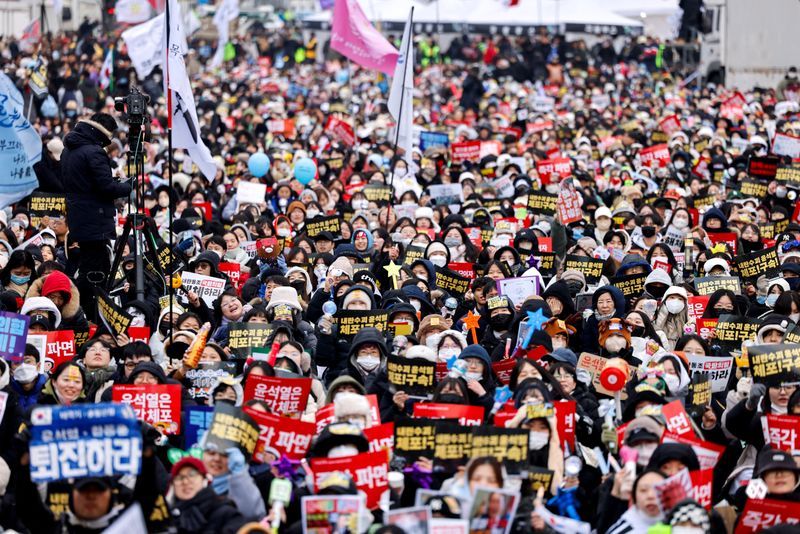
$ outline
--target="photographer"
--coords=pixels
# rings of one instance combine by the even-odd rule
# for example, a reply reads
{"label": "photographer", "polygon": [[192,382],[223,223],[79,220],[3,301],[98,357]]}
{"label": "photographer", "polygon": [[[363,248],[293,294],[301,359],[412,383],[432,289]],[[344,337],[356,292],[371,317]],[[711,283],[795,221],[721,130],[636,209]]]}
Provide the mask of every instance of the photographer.
{"label": "photographer", "polygon": [[131,184],[117,182],[113,179],[110,160],[105,149],[111,144],[113,133],[117,126],[115,119],[107,113],[95,113],[90,120],[81,120],[65,139],[65,147],[61,160],[67,207],[67,218],[72,240],[78,243],[80,250],[79,274],[77,283],[81,296],[81,304],[89,317],[93,317],[96,305],[93,288],[102,285],[111,267],[108,248],[109,241],[115,238],[115,212],[114,199],[127,196],[131,193]]}

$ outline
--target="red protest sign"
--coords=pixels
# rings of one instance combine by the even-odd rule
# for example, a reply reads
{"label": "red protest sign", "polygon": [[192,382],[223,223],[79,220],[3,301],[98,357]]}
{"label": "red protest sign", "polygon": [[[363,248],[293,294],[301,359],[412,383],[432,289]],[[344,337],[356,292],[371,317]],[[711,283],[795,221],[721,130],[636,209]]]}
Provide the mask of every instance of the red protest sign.
{"label": "red protest sign", "polygon": [[713,469],[701,469],[703,470],[692,471],[689,473],[693,489],[693,498],[700,504],[708,510],[711,510],[712,500],[713,478]]}
{"label": "red protest sign", "polygon": [[553,253],[552,246],[552,237],[539,237],[537,241],[538,241],[538,251],[540,252]]}
{"label": "red protest sign", "polygon": [[457,419],[462,426],[479,426],[483,423],[484,409],[482,406],[475,406],[454,404],[434,403],[418,403],[414,405],[413,414],[414,418],[445,419]]}
{"label": "red protest sign", "polygon": [[731,96],[724,101],[723,104],[728,106],[741,108],[747,103],[746,99],[742,93],[737,91]]}
{"label": "red protest sign", "polygon": [[667,166],[671,160],[667,144],[660,144],[645,148],[639,151],[640,160],[643,166],[652,167],[656,166],[661,167]]}
{"label": "red protest sign", "polygon": [[253,418],[260,428],[259,437],[252,457],[259,463],[265,463],[264,450],[268,448],[274,448],[281,454],[295,460],[299,460],[305,457],[310,447],[313,438],[316,433],[316,424],[279,416],[248,407],[244,407],[244,411]]}
{"label": "red protest sign", "polygon": [[211,221],[212,217],[212,207],[210,202],[192,202],[192,206],[202,211],[203,215],[205,221]]}
{"label": "red protest sign", "polygon": [[555,158],[538,161],[536,165],[537,172],[543,184],[551,183],[560,180],[551,178],[554,173],[561,179],[571,176],[572,172],[571,160],[568,158]]}
{"label": "red protest sign", "polygon": [[132,326],[128,328],[127,332],[130,342],[140,341],[145,343],[149,343],[150,337],[150,327],[146,326],[142,326],[136,327]]}
{"label": "red protest sign", "polygon": [[275,135],[282,135],[288,137],[294,137],[295,130],[294,119],[273,119],[267,121],[267,128],[269,132]]}
{"label": "red protest sign", "polygon": [[515,358],[507,358],[492,364],[492,368],[495,374],[502,385],[508,385],[510,381],[510,377],[513,370],[516,365],[517,361]]}
{"label": "red protest sign", "polygon": [[680,401],[676,400],[662,406],[662,413],[666,421],[667,428],[670,432],[680,436],[684,436],[688,435],[693,436],[695,435],[690,422],[689,417]]}
{"label": "red protest sign", "polygon": [[766,416],[766,424],[763,430],[766,443],[771,445],[775,448],[790,452],[798,449],[797,428],[800,428],[800,416],[792,415],[780,415],[770,414]]}
{"label": "red protest sign", "polygon": [[526,123],[526,130],[528,134],[535,133],[539,133],[548,130],[553,129],[554,125],[553,121],[537,121],[535,122],[530,122]]}
{"label": "red protest sign", "polygon": [[559,193],[556,205],[560,219],[561,224],[567,224],[578,221],[583,220],[582,201],[581,195],[571,187],[562,187]]}
{"label": "red protest sign", "polygon": [[709,299],[711,295],[706,295],[702,296],[688,296],[688,314],[690,319],[695,319],[696,321],[701,318],[708,304]]}
{"label": "red protest sign", "polygon": [[436,362],[435,377],[437,383],[446,378],[449,372],[447,366],[447,362]]}
{"label": "red protest sign", "polygon": [[494,416],[494,424],[496,427],[505,428],[506,422],[514,418],[517,413],[517,409],[514,406],[513,400],[509,400],[503,406]]}
{"label": "red protest sign", "polygon": [[553,403],[557,427],[558,434],[562,444],[567,443],[570,451],[575,451],[575,445],[576,409],[576,401],[562,401]]}
{"label": "red protest sign", "polygon": [[480,159],[490,155],[499,156],[502,152],[503,146],[501,142],[496,140],[488,140],[486,141],[481,141],[480,150],[479,155]]}
{"label": "red protest sign", "polygon": [[703,339],[707,340],[712,338],[717,324],[718,320],[717,318],[697,318],[697,332]]}
{"label": "red protest sign", "polygon": [[181,384],[149,384],[145,385],[124,384],[112,386],[112,400],[130,405],[134,410],[138,419],[143,420],[152,425],[164,434],[176,435],[180,433],[181,401]]}
{"label": "red protest sign", "polygon": [[461,276],[471,279],[475,279],[475,274],[473,264],[468,262],[452,262],[448,264],[448,268],[453,271],[457,273]]}
{"label": "red protest sign", "polygon": [[226,274],[233,284],[237,291],[239,291],[241,282],[241,264],[234,262],[221,262],[218,266],[219,271]]}
{"label": "red protest sign", "polygon": [[716,465],[725,447],[694,437],[694,435],[688,435],[680,436],[667,431],[662,436],[661,443],[667,443],[672,442],[679,443],[683,443],[691,446],[697,457],[700,464],[701,469],[713,469]]}
{"label": "red protest sign", "polygon": [[451,144],[451,160],[454,164],[466,161],[477,161],[480,159],[481,147],[481,141],[466,141],[468,142],[456,143]]}
{"label": "red protest sign", "polygon": [[800,523],[800,503],[784,500],[762,499],[747,499],[744,510],[741,515],[734,534],[748,534],[762,531],[778,524],[795,524]]}
{"label": "red protest sign", "polygon": [[[318,409],[315,415],[316,432],[318,434],[329,424],[333,422],[335,417],[334,410],[334,404],[332,403]],[[370,406],[371,425],[377,425],[381,424],[380,414],[376,395],[372,394],[366,396]]]}
{"label": "red protest sign", "polygon": [[356,139],[352,125],[343,120],[330,116],[325,127],[325,132],[329,134],[331,137],[348,146],[354,146]]}
{"label": "red protest sign", "polygon": [[681,126],[680,121],[677,115],[672,115],[664,118],[659,122],[659,126],[664,133],[668,136],[670,136],[674,133],[681,130]]}
{"label": "red protest sign", "polygon": [[737,241],[738,237],[736,233],[732,232],[724,232],[720,233],[707,233],[708,238],[713,244],[723,243],[729,246],[730,250],[734,251],[733,252],[733,256],[737,254]]}
{"label": "red protest sign", "polygon": [[377,508],[382,493],[388,489],[388,475],[389,451],[384,449],[374,452],[368,452],[349,457],[312,459],[310,463],[314,478],[314,490],[318,493],[321,484],[329,474],[337,472],[346,473],[353,479],[359,491],[363,491],[367,497],[367,507],[371,510]]}
{"label": "red protest sign", "polygon": [[64,330],[62,331],[50,331],[46,333],[47,338],[46,345],[45,359],[52,359],[53,363],[52,367],[53,369],[65,361],[68,361],[74,358],[76,354],[76,345],[74,332],[70,330]]}
{"label": "red protest sign", "polygon": [[393,450],[394,444],[394,422],[389,422],[383,424],[366,428],[363,432],[369,443],[369,451],[372,452],[388,449],[389,451]]}
{"label": "red protest sign", "polygon": [[264,401],[269,405],[273,413],[293,417],[299,417],[305,409],[307,404],[311,386],[311,378],[293,378],[258,376],[251,375],[247,380],[244,391],[244,401],[255,399]]}

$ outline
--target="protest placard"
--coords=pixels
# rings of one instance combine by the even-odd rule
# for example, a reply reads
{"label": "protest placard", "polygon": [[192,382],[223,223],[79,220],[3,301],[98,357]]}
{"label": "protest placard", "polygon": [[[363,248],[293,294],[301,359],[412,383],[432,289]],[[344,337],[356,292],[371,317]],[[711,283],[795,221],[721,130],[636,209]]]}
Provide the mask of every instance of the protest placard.
{"label": "protest placard", "polygon": [[450,269],[445,267],[445,268],[436,268],[436,286],[452,295],[462,297],[469,291],[471,279],[470,278],[464,277]]}
{"label": "protest placard", "polygon": [[797,364],[800,359],[800,345],[785,344],[767,344],[749,346],[747,352],[750,365],[750,370],[754,381],[773,385],[788,382],[797,382],[800,375],[800,369]]}
{"label": "protest placard", "polygon": [[800,137],[779,132],[773,137],[772,148],[772,153],[781,156],[788,156],[794,159],[800,158]]}
{"label": "protest placard", "polygon": [[333,473],[347,473],[354,482],[358,490],[364,492],[367,497],[367,509],[375,509],[379,504],[381,494],[388,489],[389,451],[384,449],[376,452],[368,452],[346,457],[334,458],[317,458],[310,461],[314,479],[314,488],[317,493],[324,484],[326,477]]}
{"label": "protest placard", "polygon": [[[516,358],[509,357],[492,363],[492,369],[501,385],[509,385],[511,374],[516,365]],[[523,336],[521,339],[518,335],[517,344],[514,348],[519,347],[524,342],[524,338],[527,334],[527,332],[522,332],[523,324],[527,323],[520,323],[520,331],[519,335]]]}
{"label": "protest placard", "polygon": [[543,488],[547,494],[551,492],[551,486],[554,474],[554,471],[548,469],[543,467],[531,466],[528,469],[527,479],[523,480],[523,483],[526,483],[534,495],[539,488]]}
{"label": "protest placard", "polygon": [[173,274],[186,268],[187,263],[185,257],[180,251],[171,249],[167,244],[161,244],[157,249],[156,254],[156,258],[160,267],[162,272],[166,274]]}
{"label": "protest placard", "polygon": [[477,161],[480,159],[481,143],[480,141],[465,141],[467,142],[453,143],[451,146],[451,162],[454,164],[459,164],[465,161]]}
{"label": "protest placard", "polygon": [[697,320],[702,316],[707,306],[710,297],[709,295],[695,296],[688,296],[687,309],[689,318]]}
{"label": "protest placard", "polygon": [[119,307],[109,296],[105,291],[98,287],[96,288],[97,294],[97,307],[100,318],[106,327],[112,334],[115,337],[126,333],[129,326],[133,318]]}
{"label": "protest placard", "polygon": [[719,289],[728,289],[732,291],[736,294],[741,294],[741,289],[740,282],[738,277],[726,276],[704,276],[706,277],[695,278],[694,283],[695,288],[700,295],[710,295]]}
{"label": "protest placard", "polygon": [[181,430],[180,426],[181,420],[181,392],[182,386],[178,384],[115,384],[112,388],[112,401],[130,405],[134,410],[138,419],[145,421],[158,429],[162,433],[172,435],[179,435]]}
{"label": "protest placard", "polygon": [[771,527],[781,524],[791,525],[800,523],[800,503],[785,500],[763,499],[752,499],[748,498],[738,521],[734,534],[753,534],[761,532]]}
{"label": "protest placard", "polygon": [[234,322],[229,324],[228,337],[228,346],[237,357],[244,358],[251,356],[254,348],[258,348],[265,347],[269,337],[273,334],[273,329],[271,325],[264,323],[251,323]]}
{"label": "protest placard", "polygon": [[604,264],[603,260],[583,256],[567,255],[564,266],[565,270],[573,269],[583,273],[586,280],[586,285],[594,285],[598,284],[602,275],[602,271]]}
{"label": "protest placard", "polygon": [[317,217],[311,220],[306,221],[304,229],[307,235],[312,238],[317,236],[324,231],[330,232],[335,238],[341,235],[341,218],[337,215],[326,217]]}
{"label": "protest placard", "polygon": [[681,129],[680,119],[677,115],[673,114],[662,118],[659,122],[659,127],[667,136],[671,136],[675,132]]}
{"label": "protest placard", "polygon": [[715,330],[714,338],[722,345],[738,349],[743,341],[754,340],[756,336],[758,328],[762,321],[759,319],[736,315],[724,314],[719,317]]}
{"label": "protest placard", "polygon": [[186,408],[184,412],[185,416],[183,433],[185,446],[187,448],[191,447],[199,443],[202,437],[211,425],[214,408],[213,406],[191,406]]}
{"label": "protest placard", "polygon": [[363,432],[368,441],[370,452],[387,449],[391,452],[394,448],[394,422],[389,422],[365,428]]}
{"label": "protest placard", "polygon": [[718,232],[714,233],[707,233],[707,239],[716,245],[721,243],[727,246],[734,256],[738,253],[737,247],[738,235],[734,232]]}
{"label": "protest placard", "polygon": [[519,474],[527,463],[528,455],[528,442],[529,434],[527,430],[484,426],[474,428],[472,444],[472,457],[492,456],[505,466],[508,474]]}
{"label": "protest placard", "polygon": [[259,438],[253,454],[253,460],[259,463],[266,463],[264,449],[273,448],[281,455],[285,455],[294,460],[299,460],[305,457],[311,445],[312,440],[316,432],[316,424],[288,418],[251,408],[246,406],[243,411],[255,421],[259,428]]}
{"label": "protest placard", "polygon": [[671,159],[667,144],[659,144],[653,146],[641,149],[638,154],[642,165],[648,167],[665,167],[670,163]]}
{"label": "protest placard", "polygon": [[784,343],[789,343],[800,344],[800,325],[796,325],[787,331],[784,335]]}
{"label": "protest placard", "polygon": [[466,262],[452,262],[448,264],[448,269],[460,276],[469,279],[471,282],[475,277],[475,273],[474,268],[472,263]]}
{"label": "protest placard", "polygon": [[382,185],[372,183],[374,184],[367,184],[362,190],[368,201],[372,202],[381,203],[391,202],[393,198],[392,193],[392,187],[387,185]]}
{"label": "protest placard", "polygon": [[323,496],[304,496],[301,500],[301,521],[303,534],[324,534],[340,532],[357,533],[362,532],[361,519],[362,497],[350,495],[325,495]]}
{"label": "protest placard", "polygon": [[507,278],[495,281],[496,283],[499,295],[507,296],[514,306],[521,306],[527,298],[534,295],[538,295],[540,290],[538,277],[521,277],[519,278]]}
{"label": "protest placard", "polygon": [[294,137],[295,133],[295,125],[293,119],[271,119],[266,121],[267,129],[271,134],[284,136],[290,138]]}
{"label": "protest placard", "polygon": [[412,396],[426,397],[432,395],[435,387],[435,362],[426,360],[422,358],[407,358],[393,355],[389,355],[386,363],[388,380],[391,387],[395,388],[395,391],[403,391]]}
{"label": "protest placard", "polygon": [[261,400],[267,403],[274,414],[299,418],[305,409],[307,404],[311,387],[311,378],[293,378],[260,376],[250,375],[246,381],[244,391],[244,401],[254,399]]}
{"label": "protest placard", "polygon": [[214,302],[224,291],[226,283],[224,279],[201,275],[187,271],[183,271],[181,275],[182,286],[184,290],[193,292],[204,301],[209,308],[213,308]]}
{"label": "protest placard", "polygon": [[576,412],[576,401],[560,401],[553,403],[554,412],[556,423],[557,432],[562,445],[563,450],[575,451]]}
{"label": "protest placard", "polygon": [[66,215],[66,199],[65,195],[59,194],[35,192],[30,196],[30,226],[35,229],[40,228],[44,217],[62,217]]}
{"label": "protest placard", "polygon": [[676,400],[661,406],[661,412],[665,420],[668,431],[679,436],[684,436],[688,435],[693,436],[695,435],[691,425],[689,417],[680,400]]}
{"label": "protest placard", "polygon": [[688,469],[684,468],[675,474],[657,483],[653,487],[657,497],[657,502],[662,513],[666,514],[675,507],[675,505],[684,500],[693,497],[693,490],[691,478]]}
{"label": "protest placard", "polygon": [[431,521],[431,508],[422,506],[424,507],[413,507],[392,509],[386,512],[384,524],[394,526],[400,529],[406,534],[429,534]]}
{"label": "protest placard", "polygon": [[[315,415],[316,433],[319,434],[325,426],[333,422],[335,417],[334,408],[334,404],[331,403],[318,409]],[[365,396],[370,407],[369,409],[371,425],[381,425],[381,419],[376,394],[370,394]]]}
{"label": "protest placard", "polygon": [[220,262],[218,265],[218,270],[229,278],[232,284],[233,284],[237,291],[239,291],[241,284],[240,280],[241,276],[241,264],[234,262]]}
{"label": "protest placard", "polygon": [[353,127],[352,125],[344,120],[337,118],[333,116],[329,116],[324,129],[325,133],[331,136],[331,138],[338,141],[347,146],[352,146],[356,143],[356,138]]}
{"label": "protest placard", "polygon": [[501,489],[493,489],[478,487],[475,492],[474,498],[469,513],[469,530],[471,534],[508,534],[513,524],[516,510],[521,496],[517,491]]}
{"label": "protest placard", "polygon": [[232,447],[238,448],[248,460],[252,456],[259,438],[259,428],[253,419],[240,408],[226,403],[216,403],[211,424],[206,435],[205,447],[215,447],[219,451],[224,451]]}
{"label": "protest placard", "polygon": [[800,416],[794,415],[767,414],[767,416],[761,415],[762,427],[764,433],[765,443],[771,445],[772,447],[792,453],[793,451],[800,450],[797,431],[800,426]]}
{"label": "protest placard", "polygon": [[420,134],[420,150],[423,152],[431,148],[442,148],[446,150],[449,149],[450,141],[448,133],[444,132],[426,131],[422,131]]}
{"label": "protest placard", "polygon": [[427,187],[428,192],[430,197],[436,206],[446,206],[456,204],[461,204],[463,201],[463,197],[461,185],[457,183],[455,184],[443,184],[431,185]]}
{"label": "protest placard", "polygon": [[352,340],[359,331],[366,327],[374,327],[382,332],[386,331],[388,323],[388,313],[384,310],[340,310],[334,316],[338,328],[337,335],[343,338]]}
{"label": "protest placard", "polygon": [[692,492],[693,498],[707,510],[711,509],[712,502],[713,476],[714,469],[700,469],[702,470],[690,471],[689,473],[692,486]]}
{"label": "protest placard", "polygon": [[686,399],[686,408],[690,413],[702,415],[705,407],[710,405],[712,396],[711,383],[707,375],[703,373],[697,373],[692,376],[691,382],[688,387],[688,393]]}
{"label": "protest placard", "polygon": [[[129,326],[127,333],[131,343],[138,341],[149,344],[150,336],[150,328],[147,326]],[[70,332],[72,335],[73,347],[74,345],[74,333]]]}
{"label": "protest placard", "polygon": [[394,441],[395,449],[394,451],[395,455],[406,459],[409,464],[417,460],[421,457],[431,458],[435,447],[435,436],[436,420],[428,419],[415,418],[395,421],[395,437]]}
{"label": "protest placard", "polygon": [[454,419],[458,421],[460,425],[467,427],[472,426],[479,426],[483,423],[484,417],[484,408],[480,406],[461,405],[442,403],[415,403],[413,409],[413,416],[416,418],[441,419]]}
{"label": "protest placard", "polygon": [[693,377],[695,373],[704,373],[709,380],[711,392],[714,393],[725,391],[732,371],[734,367],[734,361],[733,357],[721,357],[698,355],[689,355],[690,373]]}
{"label": "protest placard", "polygon": [[775,180],[791,187],[800,187],[800,163],[793,163],[791,164],[779,164],[776,171]]}
{"label": "protest placard", "polygon": [[571,186],[565,187],[563,183],[561,189],[558,195],[556,206],[558,213],[559,220],[565,225],[570,223],[579,221],[583,219],[582,205],[583,201],[580,193]]}
{"label": "protest placard", "polygon": [[768,183],[758,181],[751,179],[744,179],[738,185],[738,190],[743,197],[749,197],[761,199],[766,198],[769,193],[768,190]]}
{"label": "protest placard", "polygon": [[119,475],[138,475],[141,467],[142,449],[141,431],[133,409],[129,406],[110,403],[98,403],[67,406],[36,406],[31,413],[30,468],[31,480],[36,483],[94,476],[101,477]]}
{"label": "protest placard", "polygon": [[436,466],[440,466],[445,472],[453,472],[460,466],[465,465],[471,456],[472,434],[472,429],[461,424],[451,419],[437,421],[435,430],[433,460]]}
{"label": "protest placard", "polygon": [[[580,354],[577,367],[579,369],[583,369],[590,373],[592,377],[592,384],[596,391],[605,395],[614,396],[614,393],[604,387],[600,381],[600,374],[604,368],[608,360],[600,356],[584,352]],[[622,394],[622,398],[626,398],[626,393],[623,389]]]}
{"label": "protest placard", "polygon": [[704,340],[708,340],[712,338],[715,329],[718,322],[718,318],[697,318],[697,332]]}
{"label": "protest placard", "polygon": [[550,194],[543,190],[538,190],[536,191],[529,191],[527,199],[527,207],[533,213],[539,215],[555,215],[558,197],[558,194]]}
{"label": "protest placard", "polygon": [[551,159],[541,160],[536,162],[536,168],[542,182],[542,184],[557,183],[562,179],[567,178],[572,175],[572,164],[570,158],[555,158]]}
{"label": "protest placard", "polygon": [[713,469],[717,464],[721,455],[724,451],[725,447],[717,444],[699,439],[693,433],[681,436],[668,431],[662,435],[661,443],[683,443],[691,446],[698,459],[701,469]]}
{"label": "protest placard", "polygon": [[211,388],[215,386],[221,378],[233,378],[236,373],[236,366],[235,362],[227,361],[229,362],[203,362],[199,363],[197,368],[186,371],[184,379],[187,384],[187,392],[192,399],[199,400],[208,399],[211,395]]}
{"label": "protest placard", "polygon": [[734,262],[741,277],[746,280],[753,280],[762,275],[766,275],[769,279],[777,275],[780,264],[776,247],[771,247],[755,252],[735,257]]}
{"label": "protest placard", "polygon": [[612,277],[610,281],[612,285],[618,288],[623,294],[626,300],[629,301],[642,295],[644,291],[644,285],[647,278],[647,273],[641,273],[615,277]]}
{"label": "protest placard", "polygon": [[74,332],[70,330],[62,330],[58,331],[50,331],[40,334],[29,334],[26,341],[36,346],[40,353],[40,359],[43,364],[42,371],[48,373],[54,368],[66,361],[73,359],[77,353]]}
{"label": "protest placard", "polygon": [[239,205],[250,204],[263,204],[265,201],[267,189],[267,185],[262,183],[252,182],[241,180],[237,183],[236,195],[236,199]]}

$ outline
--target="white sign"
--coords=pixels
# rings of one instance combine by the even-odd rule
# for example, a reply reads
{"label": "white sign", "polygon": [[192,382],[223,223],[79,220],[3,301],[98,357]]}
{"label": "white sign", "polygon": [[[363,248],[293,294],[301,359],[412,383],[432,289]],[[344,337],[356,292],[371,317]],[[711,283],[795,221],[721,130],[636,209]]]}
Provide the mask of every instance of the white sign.
{"label": "white sign", "polygon": [[800,158],[800,137],[797,137],[786,134],[776,133],[773,140],[772,152],[777,155],[789,156],[793,158],[793,159]]}
{"label": "white sign", "polygon": [[520,278],[510,278],[502,279],[497,281],[498,293],[509,298],[515,306],[521,306],[528,297],[539,294],[539,277],[522,277]]}
{"label": "white sign", "polygon": [[212,308],[214,301],[224,292],[226,280],[218,278],[202,275],[184,271],[181,275],[182,286],[187,292],[191,291],[198,295],[205,302],[209,308]]}
{"label": "white sign", "polygon": [[266,192],[267,187],[266,184],[243,181],[238,181],[236,198],[239,205],[246,204],[261,204],[265,202]]}
{"label": "white sign", "polygon": [[533,108],[535,112],[544,113],[548,112],[553,110],[555,105],[555,99],[551,97],[543,96],[536,96],[533,101]]}
{"label": "white sign", "polygon": [[733,363],[734,359],[731,357],[722,357],[689,355],[690,373],[692,375],[697,372],[701,372],[706,373],[711,384],[711,391],[714,393],[726,391],[728,382],[733,368]]}

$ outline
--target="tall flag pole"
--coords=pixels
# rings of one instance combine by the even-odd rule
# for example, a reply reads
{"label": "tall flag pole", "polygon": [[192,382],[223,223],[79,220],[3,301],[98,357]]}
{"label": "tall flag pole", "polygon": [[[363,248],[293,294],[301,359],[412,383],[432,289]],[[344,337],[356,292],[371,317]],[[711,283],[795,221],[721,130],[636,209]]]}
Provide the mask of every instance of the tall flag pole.
{"label": "tall flag pole", "polygon": [[[163,66],[168,110],[167,132],[168,150],[169,184],[170,192],[174,191],[173,186],[173,158],[172,135],[172,119],[173,115],[172,98],[172,91],[170,87],[170,73],[169,64],[171,28],[170,11],[171,0],[167,0],[165,14],[165,57]],[[168,284],[169,306],[169,333],[170,339],[172,339],[174,322],[175,320],[173,307],[175,290],[173,286],[172,272],[169,272],[170,280]],[[174,253],[173,214],[169,212],[168,224],[170,259]],[[170,260],[168,269],[171,271],[172,262]]]}

